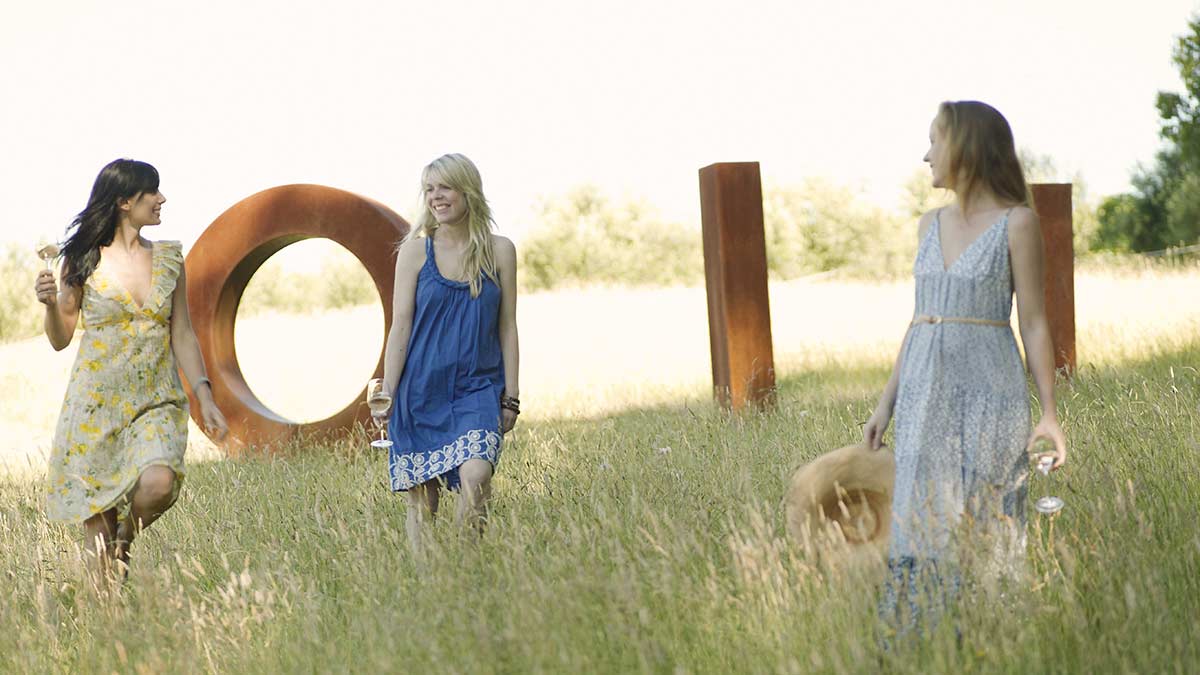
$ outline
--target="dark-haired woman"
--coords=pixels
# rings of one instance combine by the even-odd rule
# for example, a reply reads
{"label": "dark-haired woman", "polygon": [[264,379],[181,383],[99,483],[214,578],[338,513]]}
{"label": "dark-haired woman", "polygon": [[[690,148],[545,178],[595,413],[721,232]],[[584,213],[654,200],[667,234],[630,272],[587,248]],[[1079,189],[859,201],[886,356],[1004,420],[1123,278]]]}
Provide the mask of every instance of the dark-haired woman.
{"label": "dark-haired woman", "polygon": [[[930,128],[929,162],[933,186],[954,192],[953,204],[925,214],[920,220],[915,264],[916,308],[890,380],[864,430],[864,440],[877,449],[894,409],[896,470],[889,558],[891,580],[885,589],[884,610],[904,628],[913,625],[923,609],[939,607],[957,586],[961,564],[967,555],[987,575],[1019,576],[1024,562],[1026,478],[1030,468],[1028,454],[1039,437],[1051,441],[1054,470],[1066,461],[1066,441],[1056,415],[1052,346],[1044,304],[1042,236],[1007,120],[991,106],[975,101],[943,102]],[[1027,383],[1009,318],[1015,296],[1028,367],[1036,386],[1042,417],[1032,428]]]}
{"label": "dark-haired woman", "polygon": [[96,179],[86,208],[75,219],[62,248],[61,291],[51,271],[43,270],[36,279],[36,298],[45,305],[45,332],[56,351],[69,346],[78,322],[85,328],[56,429],[48,469],[48,516],[54,521],[83,522],[86,551],[92,555],[94,569],[109,570],[115,560],[126,564],[131,541],[175,503],[183,475],[189,405],[176,369],[181,367],[197,397],[205,430],[218,438],[224,435],[227,424],[213,400],[204,364],[188,314],[181,244],[174,241],[151,242],[140,235],[143,227],[159,225],[163,198],[156,169],[145,163],[121,158],[105,166]]}

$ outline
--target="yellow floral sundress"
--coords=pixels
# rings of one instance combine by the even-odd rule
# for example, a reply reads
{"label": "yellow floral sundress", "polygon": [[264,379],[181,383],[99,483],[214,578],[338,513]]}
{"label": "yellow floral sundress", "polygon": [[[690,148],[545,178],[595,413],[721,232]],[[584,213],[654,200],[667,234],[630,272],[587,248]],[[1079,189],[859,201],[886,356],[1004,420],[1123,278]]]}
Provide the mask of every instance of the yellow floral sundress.
{"label": "yellow floral sundress", "polygon": [[128,505],[128,497],[142,471],[155,464],[171,468],[182,480],[187,433],[188,402],[180,381],[171,344],[170,325],[173,293],[183,262],[181,243],[174,241],[153,242],[151,290],[142,308],[137,306],[127,290],[106,275],[101,263],[83,286],[80,314],[84,330],[56,429],[48,470],[47,514],[51,520],[78,522],[115,507],[124,512]]}

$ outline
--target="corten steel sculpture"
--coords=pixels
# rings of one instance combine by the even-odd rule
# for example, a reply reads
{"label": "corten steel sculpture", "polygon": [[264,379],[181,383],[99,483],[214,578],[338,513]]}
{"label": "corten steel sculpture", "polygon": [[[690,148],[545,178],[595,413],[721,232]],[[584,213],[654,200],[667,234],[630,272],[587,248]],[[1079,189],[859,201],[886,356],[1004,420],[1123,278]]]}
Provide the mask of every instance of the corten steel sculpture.
{"label": "corten steel sculpture", "polygon": [[768,406],[774,401],[775,378],[768,297],[766,254],[761,183],[758,162],[712,164],[699,171],[704,256],[714,391],[717,400],[725,408],[740,409],[748,403]]}
{"label": "corten steel sculpture", "polygon": [[[185,260],[190,315],[208,370],[215,401],[228,420],[229,433],[223,445],[234,454],[251,447],[267,449],[298,434],[321,435],[342,431],[368,419],[369,413],[360,396],[326,420],[304,424],[293,422],[268,409],[247,385],[237,360],[234,326],[239,303],[250,278],[269,257],[290,244],[313,237],[328,238],[350,251],[370,273],[383,304],[386,334],[392,319],[395,244],[410,230],[408,224],[390,209],[376,202],[342,190],[316,185],[287,185],[266,190],[246,198],[219,216],[201,235]],[[382,346],[374,377],[383,377]],[[189,388],[193,419],[200,410]],[[288,340],[303,340],[303,336],[279,336]],[[320,387],[319,381],[306,386]]]}
{"label": "corten steel sculpture", "polygon": [[1054,352],[1055,368],[1069,375],[1076,370],[1076,335],[1073,272],[1073,236],[1072,185],[1068,183],[1031,184],[1034,207],[1039,216],[1045,249],[1045,275],[1044,279],[1046,310]]}

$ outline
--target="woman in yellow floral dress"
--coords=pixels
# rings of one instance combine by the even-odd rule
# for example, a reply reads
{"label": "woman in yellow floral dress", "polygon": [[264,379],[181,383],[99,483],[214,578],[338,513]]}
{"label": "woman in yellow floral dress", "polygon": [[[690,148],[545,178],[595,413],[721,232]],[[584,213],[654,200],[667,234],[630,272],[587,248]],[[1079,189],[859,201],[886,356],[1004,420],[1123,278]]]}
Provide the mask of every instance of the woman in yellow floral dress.
{"label": "woman in yellow floral dress", "polygon": [[131,541],[175,503],[183,473],[189,405],[177,372],[178,363],[195,392],[206,431],[220,438],[226,431],[226,422],[214,402],[203,359],[188,315],[181,244],[173,241],[150,242],[141,236],[141,228],[159,224],[163,198],[157,171],[149,164],[121,158],[105,166],[96,179],[87,207],[76,217],[62,249],[61,292],[51,271],[41,271],[36,282],[37,299],[45,305],[45,332],[56,351],[69,346],[79,320],[85,328],[56,429],[48,470],[48,516],[54,521],[83,522],[86,550],[95,554],[94,567],[106,571],[117,560],[126,563]]}

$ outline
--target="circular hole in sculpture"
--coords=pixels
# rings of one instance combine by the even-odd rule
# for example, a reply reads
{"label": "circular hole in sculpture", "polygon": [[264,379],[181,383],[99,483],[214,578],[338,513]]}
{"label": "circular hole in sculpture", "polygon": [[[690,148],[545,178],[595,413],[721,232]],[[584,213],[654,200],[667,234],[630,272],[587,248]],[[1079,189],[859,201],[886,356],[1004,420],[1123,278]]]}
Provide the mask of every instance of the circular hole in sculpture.
{"label": "circular hole in sculpture", "polygon": [[314,238],[289,245],[268,259],[251,278],[239,304],[234,335],[238,363],[246,381],[257,398],[274,413],[300,424],[327,419],[355,400],[374,373],[384,342],[384,317],[380,297],[369,273],[347,249],[328,239]]}

